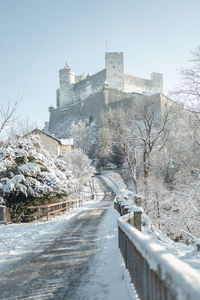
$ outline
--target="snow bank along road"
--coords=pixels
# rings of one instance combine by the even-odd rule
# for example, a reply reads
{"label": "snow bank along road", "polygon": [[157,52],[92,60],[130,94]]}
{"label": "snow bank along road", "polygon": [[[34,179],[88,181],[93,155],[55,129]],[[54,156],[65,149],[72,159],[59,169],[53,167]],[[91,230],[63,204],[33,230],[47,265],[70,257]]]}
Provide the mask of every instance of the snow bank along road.
{"label": "snow bank along road", "polygon": [[105,185],[101,187],[105,192],[105,197],[102,201],[96,204],[95,207],[86,209],[78,213],[76,217],[71,220],[63,230],[61,234],[52,241],[52,239],[43,241],[44,247],[36,249],[22,260],[13,265],[12,269],[0,275],[0,299],[41,299],[94,300],[126,300],[135,299],[133,288],[130,283],[130,279],[124,268],[123,263],[117,245],[117,228],[116,223],[117,215],[113,208],[113,195],[106,192],[108,189]]}

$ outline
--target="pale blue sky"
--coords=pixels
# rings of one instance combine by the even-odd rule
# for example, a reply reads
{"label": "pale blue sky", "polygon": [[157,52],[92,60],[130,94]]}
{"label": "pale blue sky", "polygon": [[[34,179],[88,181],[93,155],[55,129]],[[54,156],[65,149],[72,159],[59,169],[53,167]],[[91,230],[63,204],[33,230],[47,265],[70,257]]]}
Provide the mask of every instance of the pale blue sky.
{"label": "pale blue sky", "polygon": [[29,116],[30,120],[37,121],[39,126],[43,125],[43,122],[48,120],[48,108],[51,104],[55,106],[55,96],[58,85],[58,70],[64,65],[67,59],[70,66],[78,75],[89,71],[94,73],[104,68],[104,58],[107,39],[108,45],[108,51],[123,51],[125,60],[125,72],[131,74],[142,77],[149,78],[151,72],[163,72],[165,93],[177,85],[179,77],[177,69],[182,66],[186,65],[186,61],[189,56],[189,51],[200,45],[200,0],[86,0],[0,0],[0,103],[7,103],[9,99],[13,101],[17,98],[21,99],[18,110],[18,115],[25,117]]}

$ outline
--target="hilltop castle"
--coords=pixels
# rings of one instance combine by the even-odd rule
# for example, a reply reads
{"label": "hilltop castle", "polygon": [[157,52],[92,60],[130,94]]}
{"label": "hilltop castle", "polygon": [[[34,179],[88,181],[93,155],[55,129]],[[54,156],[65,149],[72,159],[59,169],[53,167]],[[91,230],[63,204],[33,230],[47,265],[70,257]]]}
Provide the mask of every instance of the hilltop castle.
{"label": "hilltop castle", "polygon": [[55,134],[60,138],[67,137],[72,121],[77,121],[81,119],[93,119],[97,120],[101,110],[111,106],[120,105],[120,103],[125,103],[134,101],[135,97],[150,97],[156,94],[161,105],[164,96],[162,95],[163,89],[163,81],[162,74],[155,72],[151,74],[151,79],[144,79],[130,75],[124,74],[124,61],[122,52],[107,52],[105,55],[105,69],[104,69],[93,75],[87,75],[77,76],[73,70],[66,64],[59,72],[59,80],[60,86],[57,90],[56,101],[56,108],[50,106],[49,109],[50,116],[48,126],[48,131]]}

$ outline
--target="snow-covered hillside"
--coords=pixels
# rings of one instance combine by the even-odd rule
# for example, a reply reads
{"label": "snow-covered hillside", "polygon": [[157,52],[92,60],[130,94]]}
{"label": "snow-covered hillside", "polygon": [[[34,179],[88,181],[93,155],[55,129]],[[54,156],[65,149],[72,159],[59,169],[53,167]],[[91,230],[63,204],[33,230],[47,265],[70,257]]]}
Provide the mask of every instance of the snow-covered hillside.
{"label": "snow-covered hillside", "polygon": [[[173,254],[187,263],[194,268],[200,271],[200,253],[197,249],[195,245],[187,245],[183,243],[177,243],[172,240],[166,236],[163,232],[159,230],[155,227],[147,216],[143,212],[142,221],[142,232],[146,234],[154,241],[165,247],[168,252]],[[129,199],[129,206],[133,205],[133,201],[132,192],[128,191],[119,175],[120,174],[109,174],[109,172],[104,174],[103,178],[104,177],[107,183],[113,190],[118,197],[124,198],[125,195],[126,199],[130,198]]]}

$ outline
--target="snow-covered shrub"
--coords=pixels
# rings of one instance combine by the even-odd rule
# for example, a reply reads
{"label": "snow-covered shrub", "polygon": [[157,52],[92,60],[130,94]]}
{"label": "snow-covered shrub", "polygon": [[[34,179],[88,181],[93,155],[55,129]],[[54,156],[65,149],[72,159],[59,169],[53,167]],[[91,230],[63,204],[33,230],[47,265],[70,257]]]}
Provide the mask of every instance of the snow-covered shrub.
{"label": "snow-covered shrub", "polygon": [[16,139],[8,142],[5,146],[5,155],[0,161],[0,196],[4,198],[6,204],[10,209],[12,219],[19,221],[23,221],[26,220],[25,214],[27,214],[27,206],[42,204],[66,195],[72,192],[77,182],[73,178],[72,174],[65,161],[58,160],[54,157],[41,146],[39,137],[34,135],[29,137]]}

